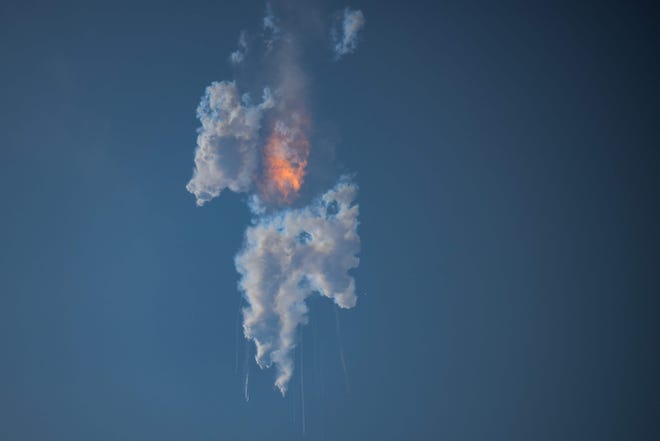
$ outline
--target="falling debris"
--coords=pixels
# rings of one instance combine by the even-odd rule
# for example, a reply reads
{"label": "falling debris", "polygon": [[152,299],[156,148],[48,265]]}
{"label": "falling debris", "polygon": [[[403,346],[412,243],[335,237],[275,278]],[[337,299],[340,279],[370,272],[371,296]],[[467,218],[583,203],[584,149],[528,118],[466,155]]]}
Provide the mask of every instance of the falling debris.
{"label": "falling debris", "polygon": [[236,316],[235,327],[235,371],[234,369],[235,374],[238,374],[239,362],[239,333],[241,313],[242,307],[239,305]]}
{"label": "falling debris", "polygon": [[338,308],[335,308],[336,331],[339,350],[340,361],[345,380],[345,384],[347,392],[350,392],[350,385],[347,367],[346,364],[342,339],[341,334],[340,324],[339,317]]}
{"label": "falling debris", "polygon": [[301,336],[300,351],[300,372],[301,394],[301,403],[302,413],[301,417],[302,421],[302,435],[305,436],[306,434],[306,429],[305,406],[305,402],[304,379],[304,341]]}
{"label": "falling debris", "polygon": [[244,387],[244,398],[246,402],[249,402],[249,392],[248,388],[249,384],[249,369],[246,373]]}
{"label": "falling debris", "polygon": [[249,402],[249,380],[250,366],[249,362],[250,348],[249,342],[246,340],[245,350],[244,371],[244,378],[245,376],[244,385],[244,398],[246,402]]}

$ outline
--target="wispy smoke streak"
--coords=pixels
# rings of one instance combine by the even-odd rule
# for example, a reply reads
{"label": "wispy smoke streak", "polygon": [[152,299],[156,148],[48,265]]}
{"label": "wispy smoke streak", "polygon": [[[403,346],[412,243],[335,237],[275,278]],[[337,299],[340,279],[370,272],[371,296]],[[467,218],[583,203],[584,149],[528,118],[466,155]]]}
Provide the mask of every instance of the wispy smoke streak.
{"label": "wispy smoke streak", "polygon": [[250,346],[248,341],[246,340],[245,350],[244,371],[244,378],[245,376],[244,385],[244,398],[246,402],[249,402],[249,392],[248,388],[249,382],[249,371],[250,373],[249,364]]}
{"label": "wispy smoke streak", "polygon": [[297,395],[296,395],[292,392],[291,396],[292,410],[292,421],[295,426],[297,419],[296,403],[297,399]]}
{"label": "wispy smoke streak", "polygon": [[306,429],[305,406],[305,402],[304,379],[304,341],[301,336],[300,353],[300,371],[301,393],[301,404],[302,412],[301,416],[302,422],[302,435],[305,436],[306,434]]}
{"label": "wispy smoke streak", "polygon": [[348,372],[344,354],[344,351],[342,339],[339,319],[338,308],[335,308],[336,331],[339,350],[340,361],[344,375],[346,388],[347,392],[350,392],[350,384]]}
{"label": "wispy smoke streak", "polygon": [[333,42],[333,48],[335,56],[335,60],[339,59],[343,56],[352,53],[356,50],[358,41],[358,35],[360,31],[364,26],[366,21],[363,14],[360,10],[352,10],[348,7],[344,9],[341,18],[336,21],[331,31],[331,38]]}
{"label": "wispy smoke streak", "polygon": [[246,373],[244,387],[244,398],[246,402],[249,402],[249,392],[248,388],[249,382],[249,369]]}
{"label": "wispy smoke streak", "polygon": [[237,311],[237,312],[235,324],[235,374],[238,374],[239,356],[239,326],[241,311],[242,309],[240,305]]}

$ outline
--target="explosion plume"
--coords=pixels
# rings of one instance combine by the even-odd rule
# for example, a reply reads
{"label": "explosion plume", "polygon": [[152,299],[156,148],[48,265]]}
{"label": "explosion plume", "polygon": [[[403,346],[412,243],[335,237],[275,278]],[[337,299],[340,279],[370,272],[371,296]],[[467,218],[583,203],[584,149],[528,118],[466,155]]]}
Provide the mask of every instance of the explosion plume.
{"label": "explosion plume", "polygon": [[[247,63],[249,58],[259,53],[267,82],[260,88],[261,102],[254,104],[250,94],[241,92],[237,81],[215,82],[208,86],[196,112],[202,125],[198,131],[195,168],[187,189],[196,196],[197,205],[201,206],[219,195],[225,189],[250,195],[249,206],[253,215],[252,225],[247,228],[243,245],[235,259],[236,268],[241,275],[240,286],[246,305],[242,310],[244,336],[256,346],[255,360],[261,368],[274,366],[276,370],[275,385],[284,396],[293,373],[293,354],[298,341],[299,328],[307,322],[306,298],[316,293],[333,300],[340,308],[352,308],[356,305],[355,282],[349,271],[359,265],[358,207],[356,203],[357,185],[347,176],[340,177],[336,185],[306,205],[300,204],[300,194],[307,176],[312,144],[312,116],[307,107],[307,80],[299,62],[300,52],[297,35],[276,17],[269,5],[262,22],[261,47],[251,47],[252,37],[245,30],[240,33],[237,50],[229,55],[230,64],[235,67]],[[360,11],[346,10],[345,14],[360,14],[343,20],[351,26],[344,30],[343,43],[351,53],[355,48],[355,36],[365,21]],[[246,366],[244,392],[247,401],[249,370]]]}

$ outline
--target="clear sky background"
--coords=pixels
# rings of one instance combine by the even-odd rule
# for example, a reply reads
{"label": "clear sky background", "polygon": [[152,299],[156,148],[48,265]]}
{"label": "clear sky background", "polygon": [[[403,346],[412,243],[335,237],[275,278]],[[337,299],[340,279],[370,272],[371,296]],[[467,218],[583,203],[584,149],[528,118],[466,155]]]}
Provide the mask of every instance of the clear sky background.
{"label": "clear sky background", "polygon": [[[357,52],[336,63],[325,46],[307,57],[315,117],[337,135],[336,156],[341,170],[355,172],[360,188],[362,262],[355,274],[360,297],[355,310],[341,311],[339,340],[332,303],[319,298],[311,303],[311,323],[303,330],[306,440],[651,440],[660,437],[657,372],[658,170],[658,15],[649,2],[581,2],[429,2],[332,2],[317,4],[324,15],[349,5],[364,12],[367,23]],[[289,395],[283,399],[272,387],[274,371],[251,368],[250,402],[243,402],[243,341],[237,342],[238,276],[232,263],[250,216],[241,196],[226,193],[200,210],[184,187],[192,173],[196,131],[195,107],[209,82],[232,78],[227,59],[242,28],[257,26],[264,11],[264,2],[38,2],[9,0],[0,4],[0,439],[9,441],[88,440],[301,440],[300,355]],[[340,344],[344,348],[348,379],[340,367]]]}

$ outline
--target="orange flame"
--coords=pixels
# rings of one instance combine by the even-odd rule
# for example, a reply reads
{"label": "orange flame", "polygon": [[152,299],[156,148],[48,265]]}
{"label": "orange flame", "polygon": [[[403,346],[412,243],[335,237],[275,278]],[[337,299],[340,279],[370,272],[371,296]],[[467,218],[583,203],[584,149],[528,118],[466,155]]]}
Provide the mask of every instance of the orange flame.
{"label": "orange flame", "polygon": [[293,121],[297,123],[295,127],[291,128],[280,122],[276,124],[267,141],[264,150],[264,174],[265,184],[263,190],[267,199],[281,203],[290,203],[297,196],[305,177],[310,145],[308,140],[300,126],[300,121]]}

